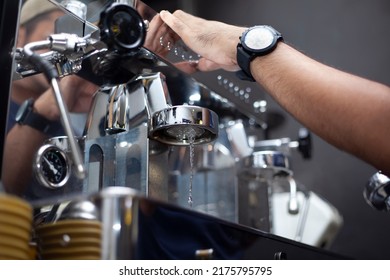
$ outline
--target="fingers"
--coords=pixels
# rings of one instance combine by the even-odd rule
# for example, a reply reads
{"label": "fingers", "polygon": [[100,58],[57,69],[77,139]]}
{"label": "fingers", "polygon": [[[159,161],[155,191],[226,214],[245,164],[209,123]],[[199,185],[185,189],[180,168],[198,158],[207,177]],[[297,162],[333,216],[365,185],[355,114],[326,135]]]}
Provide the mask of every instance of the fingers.
{"label": "fingers", "polygon": [[200,25],[207,21],[207,20],[194,16],[181,10],[177,10],[172,14],[176,17],[182,21],[188,23],[188,25],[192,25],[191,26],[195,24]]}
{"label": "fingers", "polygon": [[173,14],[165,10],[160,12],[160,16],[163,21],[174,31],[181,37],[184,41],[192,39],[194,35],[199,35],[193,30],[202,30],[202,26],[206,26],[210,24],[210,22],[206,20],[192,15],[185,12],[181,10],[176,10]]}
{"label": "fingers", "polygon": [[203,71],[210,71],[222,68],[229,71],[234,71],[238,68],[236,61],[236,48],[239,38],[242,33],[242,28],[215,21],[211,21],[196,17],[177,9],[173,14],[167,11],[161,11],[160,14],[161,18],[172,30],[178,34],[186,45],[203,58],[199,60],[198,70]]}
{"label": "fingers", "polygon": [[207,21],[190,15],[182,11],[178,10],[172,14],[167,11],[163,11],[159,13],[162,19],[182,40],[191,50],[198,54],[202,56],[209,55],[205,50],[207,45],[211,43],[213,38],[211,38],[209,33],[210,27],[206,28],[202,28],[201,26],[204,26]]}
{"label": "fingers", "polygon": [[181,38],[186,37],[186,33],[191,32],[191,31],[187,25],[175,15],[174,15],[169,12],[164,10],[160,12],[160,16],[163,21],[174,31],[178,34]]}

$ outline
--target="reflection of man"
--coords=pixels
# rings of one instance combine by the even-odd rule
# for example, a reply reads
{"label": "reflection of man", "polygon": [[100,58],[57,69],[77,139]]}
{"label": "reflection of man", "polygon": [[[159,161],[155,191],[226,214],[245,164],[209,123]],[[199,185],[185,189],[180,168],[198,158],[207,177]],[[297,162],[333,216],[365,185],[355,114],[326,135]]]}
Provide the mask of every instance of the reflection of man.
{"label": "reflection of man", "polygon": [[[44,76],[40,74],[13,82],[8,121],[8,133],[4,151],[3,172],[2,176],[5,190],[12,193],[23,194],[32,177],[32,164],[34,155],[45,139],[57,135],[61,129],[59,112],[54,95]],[[22,8],[17,46],[22,47],[29,42],[45,40],[54,30],[54,21],[64,14],[57,7],[46,0],[28,0]],[[70,112],[87,112],[90,107],[92,96],[98,87],[76,76],[61,78],[60,86],[62,94]],[[22,116],[17,122],[15,118],[17,115]]]}

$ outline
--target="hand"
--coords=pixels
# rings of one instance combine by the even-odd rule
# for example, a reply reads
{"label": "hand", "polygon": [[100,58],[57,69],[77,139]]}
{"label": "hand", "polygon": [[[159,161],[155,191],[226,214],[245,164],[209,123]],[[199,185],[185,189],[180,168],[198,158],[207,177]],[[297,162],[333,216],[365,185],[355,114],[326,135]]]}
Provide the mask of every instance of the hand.
{"label": "hand", "polygon": [[179,38],[179,36],[172,31],[162,20],[159,14],[156,14],[152,19],[149,24],[144,45],[144,47],[161,56],[164,57],[169,53],[169,49],[166,45],[170,44],[174,45]]}
{"label": "hand", "polygon": [[236,47],[239,42],[239,38],[246,28],[226,24],[221,22],[205,20],[191,15],[179,10],[172,14],[167,11],[161,11],[160,14],[161,19],[174,31],[179,35],[186,45],[192,49],[195,52],[202,56],[199,60],[197,67],[198,70],[203,71],[210,71],[222,68],[223,69],[229,71],[236,71],[240,69],[237,64],[236,57]]}

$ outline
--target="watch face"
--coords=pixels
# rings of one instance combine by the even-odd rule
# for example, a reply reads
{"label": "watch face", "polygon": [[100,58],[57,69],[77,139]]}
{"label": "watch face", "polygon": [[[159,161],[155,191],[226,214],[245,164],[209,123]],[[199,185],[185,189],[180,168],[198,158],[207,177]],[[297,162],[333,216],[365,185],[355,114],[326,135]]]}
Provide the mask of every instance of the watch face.
{"label": "watch face", "polygon": [[265,26],[257,26],[248,30],[243,39],[243,43],[246,47],[251,49],[255,51],[258,50],[263,50],[268,48],[274,45],[275,41],[275,35],[273,31],[269,28]]}

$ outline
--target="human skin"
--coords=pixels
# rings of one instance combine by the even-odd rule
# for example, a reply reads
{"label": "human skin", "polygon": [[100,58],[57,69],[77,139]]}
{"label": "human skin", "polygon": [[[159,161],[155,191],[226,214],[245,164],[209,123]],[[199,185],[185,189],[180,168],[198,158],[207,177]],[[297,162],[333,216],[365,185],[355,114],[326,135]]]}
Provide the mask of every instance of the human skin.
{"label": "human skin", "polygon": [[[386,85],[341,71],[314,60],[285,43],[280,42],[272,53],[254,59],[250,65],[251,72],[257,83],[261,85],[274,100],[306,127],[329,143],[365,161],[390,176],[390,88]],[[239,42],[239,38],[246,28],[202,19],[179,10],[172,13],[165,11],[160,12],[161,19],[176,32],[189,47],[202,56],[197,66],[199,71],[209,71],[220,69],[231,71],[239,70],[236,58],[236,47]]]}

